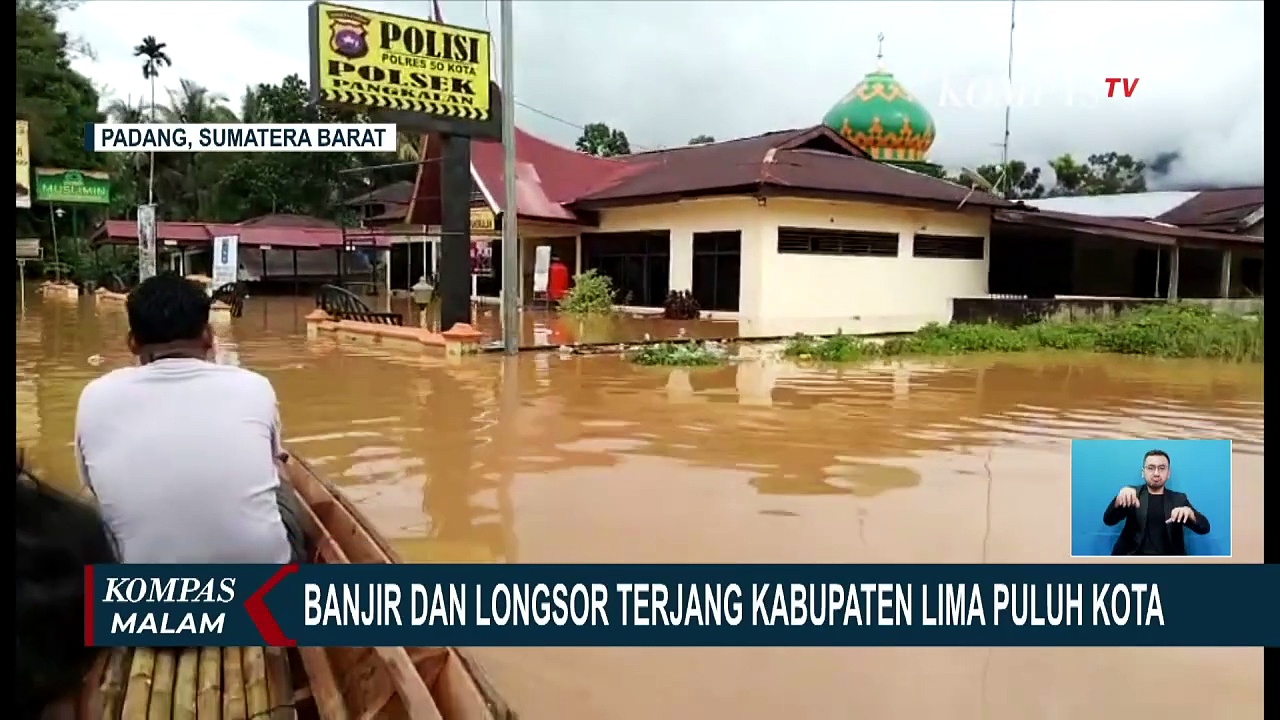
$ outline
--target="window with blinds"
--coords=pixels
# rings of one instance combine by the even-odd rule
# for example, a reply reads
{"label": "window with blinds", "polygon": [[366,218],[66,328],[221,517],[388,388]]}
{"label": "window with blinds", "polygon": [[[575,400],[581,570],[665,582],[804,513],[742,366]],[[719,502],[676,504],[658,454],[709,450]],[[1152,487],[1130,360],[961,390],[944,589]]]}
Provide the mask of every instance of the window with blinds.
{"label": "window with blinds", "polygon": [[985,241],[983,237],[969,236],[958,236],[923,234],[918,234],[914,236],[913,251],[914,258],[983,260]]}
{"label": "window with blinds", "polygon": [[800,254],[883,257],[894,257],[898,256],[899,236],[895,233],[883,233],[812,228],[779,227],[777,251],[782,254]]}

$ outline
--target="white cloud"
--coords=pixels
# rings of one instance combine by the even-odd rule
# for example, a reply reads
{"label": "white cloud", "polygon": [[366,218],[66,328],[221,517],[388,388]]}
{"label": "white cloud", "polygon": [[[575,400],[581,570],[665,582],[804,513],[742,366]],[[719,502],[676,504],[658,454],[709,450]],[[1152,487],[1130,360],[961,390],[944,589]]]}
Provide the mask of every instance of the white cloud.
{"label": "white cloud", "polygon": [[[635,146],[674,145],[702,132],[723,138],[813,124],[875,64],[877,33],[885,33],[885,59],[890,70],[932,110],[940,132],[930,159],[950,166],[998,161],[1003,128],[1010,4],[998,2],[545,2],[515,3],[517,95],[521,102],[573,123],[603,122],[625,130]],[[1020,100],[1012,110],[1010,156],[1038,164],[1060,153],[1128,152],[1147,159],[1171,150],[1182,155],[1165,182],[1262,183],[1262,2],[1099,3],[1027,2],[1017,4],[1013,89]],[[144,96],[148,88],[131,48],[146,34],[167,43],[174,64],[161,84],[172,88],[182,76],[228,96],[236,108],[245,86],[307,72],[307,2],[247,2],[190,0],[182,2],[87,2],[64,18],[66,29],[93,45],[99,60],[78,60],[76,66],[119,98]],[[497,1],[441,2],[447,22],[499,32]],[[579,132],[544,116],[520,110],[522,127],[569,145]],[[352,5],[429,17],[431,2],[353,2]],[[976,102],[989,84],[997,96],[981,107],[955,106],[945,100],[947,87],[963,95],[971,85]],[[1105,98],[1107,77],[1141,78],[1131,98]]]}

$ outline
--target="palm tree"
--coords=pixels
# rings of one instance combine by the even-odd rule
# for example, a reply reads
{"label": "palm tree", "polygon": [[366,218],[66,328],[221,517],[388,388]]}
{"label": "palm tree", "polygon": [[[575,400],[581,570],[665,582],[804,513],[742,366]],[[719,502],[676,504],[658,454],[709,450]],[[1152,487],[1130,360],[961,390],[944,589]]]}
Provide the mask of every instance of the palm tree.
{"label": "palm tree", "polygon": [[[134,57],[144,57],[143,70],[144,79],[150,80],[151,92],[151,120],[154,124],[156,111],[155,100],[155,82],[161,67],[171,66],[171,60],[164,51],[167,44],[158,42],[154,36],[146,36],[139,45],[134,47]],[[148,183],[148,204],[152,204],[154,200],[154,173],[155,159],[153,151],[150,155],[150,167]]]}
{"label": "palm tree", "polygon": [[[147,108],[145,103],[140,97],[135,105],[131,98],[123,100],[117,98],[110,101],[105,108],[105,114],[113,122],[124,124],[137,124],[147,121]],[[120,174],[126,178],[131,191],[130,200],[135,206],[139,202],[141,195],[141,183],[143,176],[143,165],[147,157],[141,153],[129,153],[131,154],[114,156],[114,160],[119,163],[120,169],[126,171]]]}
{"label": "palm tree", "polygon": [[247,86],[241,101],[241,111],[239,120],[244,123],[258,123],[264,114],[260,94],[253,86]]}
{"label": "palm tree", "polygon": [[[227,154],[191,153],[175,153],[164,157],[160,171],[168,187],[175,188],[175,204],[166,203],[166,207],[182,216],[198,220],[208,219],[217,185],[215,181],[217,168],[231,158]],[[228,100],[225,95],[211,91],[198,83],[187,79],[180,79],[178,90],[168,90],[169,104],[159,108],[161,119],[166,123],[181,124],[233,123],[237,121],[235,114],[226,104]]]}

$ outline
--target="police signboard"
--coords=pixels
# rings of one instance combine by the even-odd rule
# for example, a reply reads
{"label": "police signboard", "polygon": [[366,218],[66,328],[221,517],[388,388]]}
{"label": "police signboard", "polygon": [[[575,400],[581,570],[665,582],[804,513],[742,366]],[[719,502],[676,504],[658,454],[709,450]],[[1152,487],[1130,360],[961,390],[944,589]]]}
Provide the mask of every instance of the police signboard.
{"label": "police signboard", "polygon": [[496,136],[499,130],[494,99],[497,94],[491,78],[491,41],[488,32],[317,1],[310,8],[311,85],[314,99],[359,108],[397,124],[467,136]]}

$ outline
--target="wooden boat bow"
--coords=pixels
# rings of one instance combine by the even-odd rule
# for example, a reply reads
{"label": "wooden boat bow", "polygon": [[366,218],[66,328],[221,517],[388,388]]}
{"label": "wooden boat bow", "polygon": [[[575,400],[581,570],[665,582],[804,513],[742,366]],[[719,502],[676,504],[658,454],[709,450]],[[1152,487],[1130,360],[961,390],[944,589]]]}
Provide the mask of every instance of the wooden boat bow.
{"label": "wooden boat bow", "polygon": [[[448,647],[314,648],[248,648],[118,648],[104,654],[89,676],[71,714],[79,720],[369,720],[516,720],[516,715],[502,699],[476,659],[460,649]],[[368,520],[344,495],[301,459],[287,452],[278,463],[280,475],[299,495],[310,560],[321,563],[399,563],[402,559]]]}

